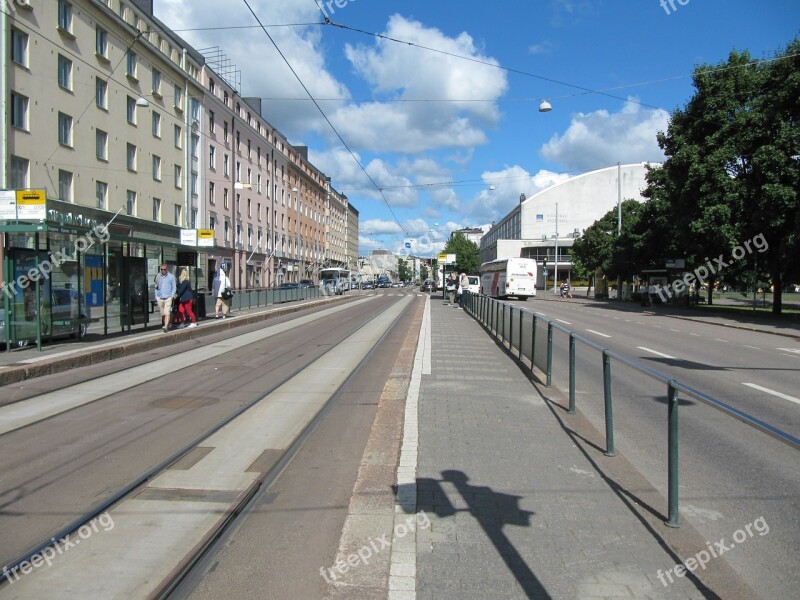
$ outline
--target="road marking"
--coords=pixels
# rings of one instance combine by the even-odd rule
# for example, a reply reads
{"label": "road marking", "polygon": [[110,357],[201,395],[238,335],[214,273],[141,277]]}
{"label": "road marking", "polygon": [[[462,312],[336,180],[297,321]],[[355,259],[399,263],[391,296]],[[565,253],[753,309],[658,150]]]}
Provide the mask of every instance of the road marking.
{"label": "road marking", "polygon": [[675,357],[644,347],[638,347],[638,349],[645,350],[643,351],[649,352],[658,356],[669,359],[675,359]]}
{"label": "road marking", "polygon": [[752,346],[746,345],[744,345],[744,347],[752,349],[761,350],[759,349],[761,348]]}
{"label": "road marking", "polygon": [[675,332],[679,332],[681,331],[677,329],[673,329],[671,328],[668,330]]}
{"label": "road marking", "polygon": [[796,348],[777,348],[777,350],[787,352],[800,354],[800,349]]}
{"label": "road marking", "polygon": [[635,323],[640,325],[644,325],[644,323],[642,322],[635,322]]}
{"label": "road marking", "polygon": [[554,319],[557,321],[563,323],[567,325],[571,325],[573,323],[560,319]]}
{"label": "road marking", "polygon": [[758,385],[753,383],[743,383],[743,385],[756,389],[775,396],[795,403],[800,404],[800,399],[778,392]]}
{"label": "road marking", "polygon": [[701,337],[700,334],[694,333],[690,333],[691,336]]}
{"label": "road marking", "polygon": [[729,341],[727,340],[716,338],[715,337],[715,341],[726,343],[729,343]]}
{"label": "road marking", "polygon": [[590,329],[586,329],[586,331],[602,336],[602,337],[611,338],[611,336],[606,334],[595,331]]}

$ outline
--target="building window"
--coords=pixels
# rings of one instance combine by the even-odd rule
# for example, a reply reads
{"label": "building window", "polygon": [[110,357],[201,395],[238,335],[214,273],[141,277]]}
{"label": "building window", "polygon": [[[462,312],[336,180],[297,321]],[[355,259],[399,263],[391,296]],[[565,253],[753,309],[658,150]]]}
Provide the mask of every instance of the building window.
{"label": "building window", "polygon": [[209,147],[209,168],[216,170],[216,151],[215,146],[211,145]]}
{"label": "building window", "polygon": [[58,114],[58,138],[61,145],[72,147],[72,117],[60,112]]}
{"label": "building window", "polygon": [[107,109],[107,91],[108,85],[106,81],[98,77],[96,80],[96,103],[97,107],[103,109]]}
{"label": "building window", "polygon": [[181,165],[176,164],[174,167],[174,179],[175,187],[179,189],[182,187],[182,169]]}
{"label": "building window", "polygon": [[96,156],[99,160],[108,161],[108,133],[98,129],[96,131]]}
{"label": "building window", "polygon": [[58,0],[58,27],[64,31],[72,33],[72,4],[64,0]]}
{"label": "building window", "polygon": [[107,31],[97,26],[96,31],[96,54],[104,58],[108,58],[108,35]]}
{"label": "building window", "polygon": [[209,111],[209,130],[211,134],[215,134],[215,120],[214,113],[213,111]]}
{"label": "building window", "polygon": [[129,124],[136,125],[136,100],[128,95],[127,100],[127,120]]}
{"label": "building window", "polygon": [[225,143],[228,143],[229,138],[228,125],[227,121],[224,121],[223,124],[224,128],[223,135],[223,139]]}
{"label": "building window", "polygon": [[155,96],[160,96],[161,86],[161,75],[160,71],[156,69],[152,69],[152,94]]}
{"label": "building window", "polygon": [[257,193],[260,194],[262,193],[262,177],[260,173],[258,173],[257,176]]}
{"label": "building window", "polygon": [[181,218],[182,216],[182,206],[178,204],[174,204],[174,225],[178,226],[182,224]]}
{"label": "building window", "polygon": [[161,138],[161,116],[159,112],[153,111],[152,116],[152,135],[157,138]]}
{"label": "building window", "polygon": [[72,193],[73,173],[59,169],[58,175],[59,191],[59,200],[66,202],[72,202]]}
{"label": "building window", "polygon": [[210,181],[209,186],[209,203],[212,205],[216,204],[215,203],[215,183]]}
{"label": "building window", "polygon": [[28,34],[14,28],[11,28],[11,60],[20,66],[27,67],[28,61]]}
{"label": "building window", "polygon": [[197,196],[198,194],[198,174],[192,171],[190,179],[190,190],[192,195]]}
{"label": "building window", "polygon": [[28,159],[23,158],[12,155],[10,159],[9,185],[13,189],[28,189],[28,175],[29,163]]}
{"label": "building window", "polygon": [[180,126],[174,124],[174,146],[180,149],[182,146],[182,131]]}
{"label": "building window", "polygon": [[252,206],[251,199],[248,198],[247,201],[247,214],[248,218],[251,218],[252,216],[252,209],[251,211]]}
{"label": "building window", "polygon": [[126,59],[127,69],[126,73],[129,78],[136,79],[137,77],[137,54],[132,51],[128,51]]}
{"label": "building window", "polygon": [[126,157],[127,155],[127,168],[129,171],[136,172],[137,168],[137,149],[134,144],[128,143]]}
{"label": "building window", "polygon": [[153,198],[152,212],[153,220],[157,222],[160,221],[161,215],[161,200],[157,198]]}
{"label": "building window", "polygon": [[183,91],[182,88],[175,84],[174,89],[174,107],[179,110],[182,110]]}
{"label": "building window", "polygon": [[107,208],[107,200],[108,186],[106,182],[96,181],[96,208],[104,210],[108,209]]}
{"label": "building window", "polygon": [[227,188],[223,188],[223,206],[226,211],[229,207],[229,191]]}
{"label": "building window", "polygon": [[131,216],[135,216],[136,209],[136,205],[137,193],[131,190],[127,190],[126,207],[127,215]]}
{"label": "building window", "polygon": [[59,54],[58,57],[58,83],[61,88],[72,91],[72,61]]}
{"label": "building window", "polygon": [[229,155],[225,153],[224,157],[223,166],[223,174],[225,177],[229,177]]}
{"label": "building window", "polygon": [[236,161],[235,166],[235,181],[237,182],[241,182],[241,163],[240,161]]}
{"label": "building window", "polygon": [[190,228],[195,229],[197,228],[197,223],[198,209],[193,209],[191,215],[191,222],[189,225]]}
{"label": "building window", "polygon": [[16,128],[28,131],[28,107],[29,99],[22,95],[12,92],[11,95],[11,125]]}
{"label": "building window", "polygon": [[156,155],[152,155],[152,161],[153,179],[160,182],[162,178],[161,173],[161,158]]}

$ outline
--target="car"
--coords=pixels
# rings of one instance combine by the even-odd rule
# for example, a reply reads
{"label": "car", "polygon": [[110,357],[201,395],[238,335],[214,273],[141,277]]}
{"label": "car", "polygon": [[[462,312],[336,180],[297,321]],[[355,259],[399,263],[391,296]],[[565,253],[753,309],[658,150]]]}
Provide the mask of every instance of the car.
{"label": "car", "polygon": [[420,291],[424,292],[427,291],[433,291],[434,285],[433,281],[431,280],[425,280],[420,287]]}
{"label": "car", "polygon": [[470,293],[479,294],[480,292],[480,277],[476,276],[467,276],[469,283],[467,289]]}
{"label": "car", "polygon": [[362,289],[365,290],[369,290],[374,289],[374,287],[373,282],[369,281],[367,281],[362,284]]}
{"label": "car", "polygon": [[299,282],[299,287],[315,287],[315,283],[310,279],[304,279]]}

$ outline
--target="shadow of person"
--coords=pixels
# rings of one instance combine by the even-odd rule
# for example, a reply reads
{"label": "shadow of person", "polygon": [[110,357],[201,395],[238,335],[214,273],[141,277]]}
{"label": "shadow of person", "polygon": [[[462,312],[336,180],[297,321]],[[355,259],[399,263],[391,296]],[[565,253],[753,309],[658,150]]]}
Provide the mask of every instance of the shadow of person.
{"label": "shadow of person", "polygon": [[[454,516],[458,512],[467,511],[475,518],[528,598],[547,599],[551,597],[503,531],[504,525],[512,525],[530,527],[530,517],[536,513],[520,509],[519,504],[520,496],[496,492],[487,486],[477,486],[469,483],[469,479],[463,472],[455,470],[441,471],[442,479],[418,478],[416,484],[421,501],[416,509],[429,511],[441,518]],[[467,505],[467,509],[455,509],[441,484],[445,482],[451,483]]]}

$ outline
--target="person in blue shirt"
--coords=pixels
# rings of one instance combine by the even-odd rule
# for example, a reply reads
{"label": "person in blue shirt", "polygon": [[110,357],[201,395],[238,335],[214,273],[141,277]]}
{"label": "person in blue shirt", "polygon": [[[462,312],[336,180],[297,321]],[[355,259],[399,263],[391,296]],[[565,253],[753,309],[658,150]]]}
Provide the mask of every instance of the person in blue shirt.
{"label": "person in blue shirt", "polygon": [[155,288],[155,296],[162,318],[162,329],[166,334],[169,330],[172,310],[172,305],[176,291],[176,282],[174,277],[169,271],[167,264],[161,265],[159,274],[156,277]]}

